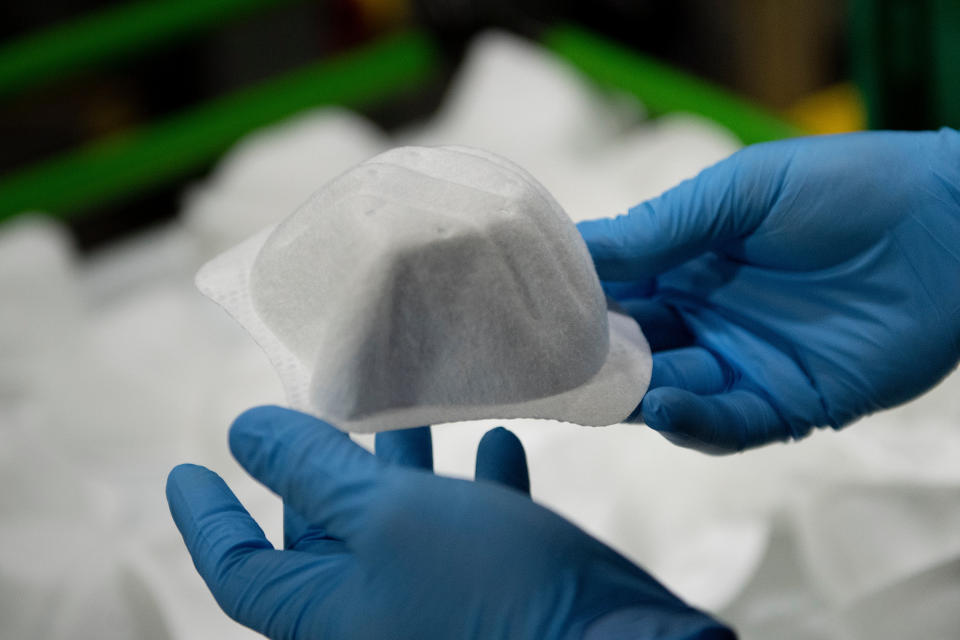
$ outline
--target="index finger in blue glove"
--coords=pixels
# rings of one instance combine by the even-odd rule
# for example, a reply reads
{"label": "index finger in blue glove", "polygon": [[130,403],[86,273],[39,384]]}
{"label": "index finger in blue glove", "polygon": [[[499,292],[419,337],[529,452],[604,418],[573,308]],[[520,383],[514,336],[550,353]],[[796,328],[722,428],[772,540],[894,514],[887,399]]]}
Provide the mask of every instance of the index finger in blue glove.
{"label": "index finger in blue glove", "polygon": [[767,401],[751,391],[735,389],[727,393],[701,396],[686,390],[672,387],[661,387],[648,391],[641,404],[641,411],[646,424],[674,443],[713,454],[726,454],[769,442],[786,440],[793,436],[787,424]]}
{"label": "index finger in blue glove", "polygon": [[263,532],[221,478],[213,472],[201,466],[189,464],[181,464],[174,468],[167,477],[166,495],[172,516],[194,558],[198,570],[203,576],[212,575],[216,569],[226,563],[235,564],[244,557],[260,551],[274,549]]}
{"label": "index finger in blue glove", "polygon": [[475,477],[477,481],[497,482],[528,495],[530,494],[530,482],[525,452],[521,442],[515,434],[503,427],[498,427],[487,431],[479,443],[476,458]]}
{"label": "index finger in blue glove", "polygon": [[198,571],[219,604],[231,617],[235,617],[239,607],[236,596],[250,580],[250,560],[259,555],[272,552],[273,548],[261,529],[218,475],[203,467],[184,463],[174,468],[169,474],[166,486],[166,495],[171,513]]}
{"label": "index finger in blue glove", "polygon": [[698,394],[716,394],[727,390],[734,380],[734,373],[709,351],[703,347],[696,346],[662,351],[653,354],[653,362],[650,389],[661,387],[677,387]]}
{"label": "index finger in blue glove", "polygon": [[636,280],[652,277],[707,251],[721,246],[729,241],[749,234],[760,224],[777,195],[779,184],[764,172],[755,170],[762,167],[766,145],[755,145],[744,149],[657,197],[634,207],[627,214],[608,219],[599,219],[580,222],[577,226],[592,256],[600,279],[609,281]]}
{"label": "index finger in blue glove", "polygon": [[380,432],[375,435],[375,448],[376,456],[386,462],[403,466],[428,470],[433,470],[433,456],[431,430],[429,426]]}
{"label": "index finger in blue glove", "polygon": [[283,498],[296,513],[321,526],[332,536],[346,541],[354,534],[371,499],[377,477],[383,469],[383,463],[350,440],[349,436],[317,418],[292,410],[268,406],[251,409],[238,416],[230,430],[229,439],[231,451],[240,464],[254,477]]}
{"label": "index finger in blue glove", "polygon": [[233,619],[271,637],[290,637],[290,625],[301,619],[304,606],[318,606],[320,602],[304,600],[302,594],[305,587],[319,583],[335,584],[352,567],[352,559],[341,543],[327,555],[293,553],[275,551],[260,528],[218,475],[200,466],[185,464],[174,468],[168,476],[166,491],[171,512],[198,571],[222,609]]}

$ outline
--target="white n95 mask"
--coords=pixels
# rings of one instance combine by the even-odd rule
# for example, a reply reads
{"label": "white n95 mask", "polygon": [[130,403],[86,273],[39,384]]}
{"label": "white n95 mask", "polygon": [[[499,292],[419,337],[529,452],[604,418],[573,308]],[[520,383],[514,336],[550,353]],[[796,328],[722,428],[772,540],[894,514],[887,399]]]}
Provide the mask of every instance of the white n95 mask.
{"label": "white n95 mask", "polygon": [[197,287],[239,321],[266,352],[278,372],[292,407],[315,415],[347,431],[370,432],[473,419],[548,418],[593,426],[623,422],[637,407],[650,381],[650,349],[634,320],[608,309],[588,251],[573,223],[546,190],[527,172],[505,159],[483,151],[459,147],[402,147],[380,154],[330,181],[282,223],[263,231],[206,264],[197,275]]}

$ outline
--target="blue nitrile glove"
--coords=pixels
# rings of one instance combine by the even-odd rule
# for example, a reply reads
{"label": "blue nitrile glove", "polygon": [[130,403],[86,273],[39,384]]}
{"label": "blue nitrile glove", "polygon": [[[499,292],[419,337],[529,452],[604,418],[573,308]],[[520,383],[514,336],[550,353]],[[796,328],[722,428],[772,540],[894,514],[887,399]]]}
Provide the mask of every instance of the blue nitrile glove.
{"label": "blue nitrile glove", "polygon": [[688,607],[642,570],[556,514],[530,501],[524,452],[516,436],[501,428],[488,432],[477,449],[477,483],[433,475],[429,428],[379,434],[376,458],[351,441],[347,435],[308,415],[275,407],[250,409],[236,420],[229,434],[232,452],[243,467],[285,500],[285,551],[275,550],[220,477],[203,467],[182,464],[171,471],[166,488],[171,511],[198,570],[224,611],[235,620],[272,638],[414,640],[474,638],[481,640],[575,638],[606,639],[733,639],[733,633],[703,613]]}
{"label": "blue nitrile glove", "polygon": [[806,435],[813,426],[842,426],[865,414],[902,403],[929,389],[955,367],[960,355],[960,134],[946,128],[937,133],[876,132],[796,139],[750,146],[674,188],[614,219],[588,221],[579,225],[608,294],[619,300],[644,328],[655,352],[651,388],[642,401],[641,412],[647,424],[677,443],[717,454]]}

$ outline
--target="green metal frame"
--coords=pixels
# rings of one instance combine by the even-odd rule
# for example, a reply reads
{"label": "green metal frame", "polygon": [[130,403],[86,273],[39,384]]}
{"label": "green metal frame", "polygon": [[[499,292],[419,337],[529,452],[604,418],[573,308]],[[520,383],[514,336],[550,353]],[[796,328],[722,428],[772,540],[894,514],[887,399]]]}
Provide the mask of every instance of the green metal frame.
{"label": "green metal frame", "polygon": [[960,85],[957,81],[957,69],[960,64],[960,4],[955,0],[849,0],[851,55],[853,76],[864,95],[870,128],[899,129],[925,129],[943,126],[960,127]]}
{"label": "green metal frame", "polygon": [[547,32],[544,42],[549,48],[573,64],[596,82],[631,94],[640,99],[653,115],[680,111],[702,115],[727,128],[745,144],[754,143],[802,135],[802,131],[766,110],[700,79],[672,68],[585,30],[568,26],[560,26]]}
{"label": "green metal frame", "polygon": [[0,96],[11,94],[108,60],[139,53],[219,24],[226,20],[238,18],[272,7],[304,0],[164,0],[131,3],[63,23],[0,47]]}
{"label": "green metal frame", "polygon": [[[42,211],[62,218],[72,217],[97,204],[119,199],[201,169],[247,132],[316,105],[332,104],[361,108],[427,82],[440,69],[441,57],[431,40],[423,34],[409,30],[333,58],[313,64],[134,131],[105,138],[0,179],[0,221],[26,211]],[[151,46],[189,30],[212,26],[222,17],[289,0],[169,0],[140,4],[56,29],[0,50],[0,92]],[[578,28],[563,25],[547,31],[543,44],[600,84],[636,95],[653,114],[683,111],[703,115],[726,127],[747,144],[797,135],[801,132],[766,111],[714,86]],[[32,63],[24,62],[30,50],[42,56]],[[94,43],[93,30],[101,30],[101,41]]]}
{"label": "green metal frame", "polygon": [[187,112],[141,130],[107,138],[11,175],[0,182],[0,220],[28,211],[43,211],[58,217],[69,217],[92,205],[122,197],[207,165],[247,132],[291,115],[308,107],[327,104],[359,106],[386,98],[408,86],[421,82],[435,69],[437,55],[427,39],[417,33],[402,33],[339,57],[317,63],[254,87],[202,105]]}

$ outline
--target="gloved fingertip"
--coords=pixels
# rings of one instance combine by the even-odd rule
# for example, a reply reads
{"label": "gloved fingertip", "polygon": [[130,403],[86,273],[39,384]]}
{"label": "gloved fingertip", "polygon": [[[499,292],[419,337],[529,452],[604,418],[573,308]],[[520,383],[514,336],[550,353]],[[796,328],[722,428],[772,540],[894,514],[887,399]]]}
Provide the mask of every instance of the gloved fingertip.
{"label": "gloved fingertip", "polygon": [[233,449],[235,441],[240,444],[244,438],[250,437],[262,433],[265,427],[273,422],[277,416],[287,410],[275,405],[265,405],[250,408],[244,411],[235,418],[229,430],[229,437],[231,449]]}
{"label": "gloved fingertip", "polygon": [[173,467],[169,473],[167,480],[168,484],[173,480],[185,474],[195,473],[200,470],[206,470],[206,468],[196,464],[190,463],[182,463]]}
{"label": "gloved fingertip", "polygon": [[512,431],[500,426],[486,432],[478,445],[475,470],[475,478],[479,481],[490,481],[502,484],[528,494],[530,490],[529,475],[525,451],[519,438]]}
{"label": "gloved fingertip", "polygon": [[479,447],[495,447],[499,448],[506,447],[517,447],[522,450],[522,444],[518,437],[510,430],[502,426],[497,426],[487,431],[481,439]]}
{"label": "gloved fingertip", "polygon": [[429,426],[378,432],[375,437],[375,448],[376,456],[383,461],[397,465],[427,470],[433,470],[433,455],[432,434]]}
{"label": "gloved fingertip", "polygon": [[659,393],[654,390],[645,395],[640,405],[640,413],[644,422],[651,428],[657,431],[671,431],[671,424],[669,412],[665,407]]}
{"label": "gloved fingertip", "polygon": [[263,423],[256,409],[250,409],[241,414],[233,423],[228,432],[229,449],[235,458],[239,459],[248,452],[253,450],[262,442],[264,434]]}
{"label": "gloved fingertip", "polygon": [[238,461],[248,454],[259,449],[268,438],[275,436],[281,431],[291,434],[305,426],[331,429],[335,428],[313,416],[291,409],[274,405],[265,405],[247,409],[235,419],[228,433],[229,448]]}
{"label": "gloved fingertip", "polygon": [[598,218],[577,223],[577,227],[593,260],[600,280],[618,281],[637,278],[628,265],[624,269],[625,255],[629,256],[631,252],[629,248],[625,246],[625,240],[622,236],[622,225],[617,221],[621,218]]}
{"label": "gloved fingertip", "polygon": [[669,387],[661,387],[650,391],[646,396],[642,404],[642,412],[647,425],[675,445],[698,450],[711,455],[720,455],[729,453],[728,449],[715,443],[709,435],[713,433],[714,427],[702,399],[697,395],[682,389]]}
{"label": "gloved fingertip", "polygon": [[291,410],[275,405],[263,405],[247,409],[240,414],[234,419],[231,430],[258,430],[269,424],[279,417],[292,412]]}
{"label": "gloved fingertip", "polygon": [[182,485],[187,484],[196,479],[201,478],[214,473],[203,466],[190,463],[183,463],[177,465],[171,469],[167,476],[165,487],[166,494],[169,500],[172,494]]}
{"label": "gloved fingertip", "polygon": [[576,226],[584,240],[589,246],[591,241],[598,240],[603,237],[606,233],[609,218],[596,218],[577,222]]}

